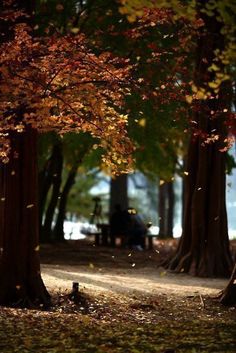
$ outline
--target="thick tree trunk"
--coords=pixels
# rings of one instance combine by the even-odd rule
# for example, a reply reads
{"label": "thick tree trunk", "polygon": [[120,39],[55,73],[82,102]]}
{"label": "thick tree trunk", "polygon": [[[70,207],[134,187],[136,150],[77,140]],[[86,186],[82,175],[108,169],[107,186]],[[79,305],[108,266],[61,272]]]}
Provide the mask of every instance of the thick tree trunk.
{"label": "thick tree trunk", "polygon": [[202,141],[199,136],[196,140],[192,140],[189,147],[188,172],[186,179],[186,199],[185,203],[183,232],[176,255],[171,262],[169,268],[173,270],[188,272],[201,276],[228,276],[232,265],[232,261],[229,249],[229,244],[227,228],[227,219],[225,201],[225,154],[219,151],[220,146],[217,142],[211,145],[202,146]]}
{"label": "thick tree trunk", "polygon": [[128,202],[128,178],[127,174],[123,174],[116,177],[117,178],[112,178],[110,182],[110,205],[109,210],[110,218],[111,216],[115,210],[115,206],[118,204],[120,205],[122,210],[124,210],[128,208],[129,207]]}
{"label": "thick tree trunk", "polygon": [[37,166],[37,132],[28,126],[25,132],[21,133],[10,132],[10,135],[12,148],[9,163],[5,164],[1,164],[0,173],[0,212],[1,216],[0,221],[0,246],[1,250],[0,263],[0,304],[12,306],[26,306],[41,305],[48,306],[50,302],[50,297],[45,287],[40,274],[39,247],[38,199],[38,188],[37,179],[38,175]]}
{"label": "thick tree trunk", "polygon": [[[168,266],[172,270],[191,273],[201,276],[229,276],[232,266],[232,260],[229,248],[226,207],[225,198],[225,153],[220,151],[224,146],[225,129],[223,112],[224,108],[229,108],[229,93],[223,87],[218,94],[212,93],[212,97],[199,102],[194,116],[194,120],[196,127],[200,133],[192,134],[188,152],[185,198],[183,233],[176,254]],[[201,14],[205,20],[204,32],[201,34],[197,50],[198,55],[195,72],[195,82],[196,86],[202,86],[214,78],[208,69],[214,58],[214,53],[217,48],[222,49],[223,45],[223,39],[220,31],[221,27],[217,20],[217,16],[208,17]],[[205,134],[216,137],[215,142],[205,140]],[[207,2],[202,0],[198,5],[204,4]]]}
{"label": "thick tree trunk", "polygon": [[58,202],[59,196],[60,195],[61,177],[63,165],[62,147],[61,144],[57,144],[54,148],[54,156],[55,168],[53,176],[52,185],[52,191],[50,200],[46,211],[44,225],[43,223],[42,231],[40,239],[43,242],[47,242],[52,240],[53,226],[53,220]]}
{"label": "thick tree trunk", "polygon": [[65,218],[66,210],[66,206],[69,193],[71,189],[71,188],[75,182],[75,179],[77,171],[77,166],[71,169],[69,173],[65,184],[62,192],[60,196],[58,211],[58,213],[56,223],[54,228],[53,233],[54,234],[53,239],[58,242],[62,242],[65,240],[64,237],[64,231],[63,227]]}

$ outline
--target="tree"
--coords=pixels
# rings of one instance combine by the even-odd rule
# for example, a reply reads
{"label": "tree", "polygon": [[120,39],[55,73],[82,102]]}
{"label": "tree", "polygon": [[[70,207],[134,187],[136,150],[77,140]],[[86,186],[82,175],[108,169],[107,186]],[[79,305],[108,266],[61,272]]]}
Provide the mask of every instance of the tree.
{"label": "tree", "polygon": [[123,88],[126,84],[129,69],[126,64],[106,53],[97,56],[87,49],[84,37],[72,34],[62,35],[56,32],[36,37],[31,30],[33,2],[3,1],[1,5],[1,82],[2,90],[0,108],[2,119],[0,124],[1,134],[1,201],[0,210],[1,214],[0,227],[1,260],[0,267],[0,304],[22,306],[40,305],[47,306],[50,302],[50,297],[45,287],[40,274],[38,231],[38,218],[37,145],[37,136],[39,131],[56,131],[62,133],[70,131],[81,132],[88,132],[99,139],[97,146],[107,150],[107,155],[102,158],[109,168],[117,166],[122,167],[129,165],[131,147],[125,131],[126,118],[118,113],[118,107],[122,104]]}
{"label": "tree", "polygon": [[129,205],[128,200],[128,178],[127,174],[123,174],[115,178],[111,178],[110,183],[110,202],[109,213],[109,217],[111,217],[111,216],[115,210],[115,206],[118,204],[120,205],[122,210],[123,210],[127,209]]}
{"label": "tree", "polygon": [[[52,233],[52,237],[54,241],[64,241],[64,230],[63,226],[66,215],[68,199],[71,193],[73,185],[76,183],[76,177],[80,168],[80,173],[83,165],[83,171],[85,174],[89,167],[86,163],[85,159],[88,159],[91,155],[96,154],[96,164],[99,164],[100,159],[97,151],[92,148],[95,141],[89,134],[75,134],[72,133],[65,135],[62,141],[63,154],[64,158],[64,168],[62,178],[64,183],[61,183],[59,195],[58,193],[57,197],[58,201],[56,210],[57,212],[55,219],[55,225]],[[76,208],[80,210],[80,200],[77,196],[78,203]],[[90,168],[95,167],[95,163],[90,165]],[[81,181],[79,177],[77,181],[78,183]],[[88,180],[88,185],[90,184]]]}
{"label": "tree", "polygon": [[[231,109],[231,92],[229,80],[230,63],[235,57],[235,4],[228,1],[214,1],[208,2],[204,0],[198,2],[196,9],[192,1],[188,3],[186,7],[189,18],[197,20],[200,26],[199,37],[197,45],[194,83],[192,87],[193,95],[185,98],[193,104],[193,122],[198,126],[193,130],[188,152],[185,212],[185,217],[183,233],[175,256],[170,263],[169,268],[179,271],[192,272],[198,275],[219,276],[228,275],[232,265],[232,260],[229,250],[229,244],[227,230],[227,219],[225,203],[225,156],[227,139],[226,124],[230,125]],[[128,0],[124,12],[131,13],[131,20],[135,20],[137,13],[134,8],[141,10],[140,5],[155,6],[151,1],[141,1],[135,4]],[[169,7],[176,11],[177,17],[183,15],[184,4],[164,1],[159,6]],[[227,295],[230,289],[235,299],[235,288],[233,284],[235,276],[235,270],[226,289]]]}
{"label": "tree", "polygon": [[[39,216],[41,229],[40,230],[40,242],[64,241],[63,223],[66,216],[67,204],[68,199],[71,189],[76,181],[76,176],[79,168],[84,164],[84,174],[90,168],[98,167],[101,160],[101,154],[92,148],[94,143],[97,142],[91,135],[83,133],[78,134],[70,133],[64,135],[63,137],[56,136],[53,133],[45,134],[40,138],[39,151],[39,181],[40,185],[39,200],[40,215]],[[76,210],[80,209],[79,188],[78,191]],[[89,156],[92,163],[86,162]],[[96,158],[90,158],[96,154]],[[91,184],[91,179],[89,184]]]}
{"label": "tree", "polygon": [[[186,55],[186,37],[190,33],[186,33],[188,29],[184,21],[177,24],[170,20],[170,14],[165,11],[159,11],[158,15],[147,11],[143,17],[136,23],[132,24],[128,22],[126,18],[119,13],[119,3],[109,0],[101,1],[87,1],[84,10],[81,20],[83,30],[95,39],[99,49],[108,48],[117,55],[128,55],[133,67],[132,74],[136,79],[135,86],[127,97],[125,109],[129,112],[129,135],[132,139],[136,147],[134,154],[136,163],[135,167],[151,179],[158,177],[168,182],[180,171],[176,162],[178,155],[183,153],[186,137],[183,126],[186,125],[184,121],[184,114],[180,112],[186,104],[183,92],[186,83],[189,79],[186,74],[187,63],[191,61]],[[163,232],[170,235],[172,233],[173,209],[169,207],[169,212],[165,212],[161,220],[166,224],[168,219],[169,229]],[[154,24],[158,17],[158,27]],[[170,199],[174,195],[170,193]]]}
{"label": "tree", "polygon": [[[195,114],[194,119],[200,132],[197,136],[194,132],[190,142],[188,154],[185,208],[185,218],[182,237],[176,255],[170,264],[169,268],[187,272],[191,271],[195,274],[199,275],[216,276],[228,276],[232,267],[232,261],[229,249],[225,197],[225,152],[224,152],[226,134],[224,124],[224,109],[229,109],[230,100],[228,97],[231,92],[222,86],[220,90],[217,94],[212,90],[211,95],[199,104],[198,108]],[[209,78],[215,74],[209,72],[209,66],[214,65],[215,52],[217,49],[222,51],[224,45],[221,30],[222,26],[217,19],[217,13],[213,16],[203,15],[200,11],[201,17],[204,22],[197,47],[198,56],[196,61],[195,82],[197,87],[205,87],[215,77]],[[206,141],[206,136],[211,136],[212,130],[218,141]],[[204,7],[204,1],[200,5]],[[207,41],[208,46],[204,45]]]}

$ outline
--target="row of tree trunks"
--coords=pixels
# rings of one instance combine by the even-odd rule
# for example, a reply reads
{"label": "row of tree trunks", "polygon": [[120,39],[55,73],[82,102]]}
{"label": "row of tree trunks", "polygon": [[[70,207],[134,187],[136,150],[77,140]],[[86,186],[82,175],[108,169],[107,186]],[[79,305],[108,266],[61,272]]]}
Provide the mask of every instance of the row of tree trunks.
{"label": "row of tree trunks", "polygon": [[43,218],[46,207],[47,199],[49,191],[53,183],[54,176],[56,173],[57,169],[58,157],[60,162],[61,158],[61,154],[58,152],[62,149],[58,147],[58,142],[57,144],[53,146],[51,156],[46,162],[43,168],[39,173],[39,222],[41,226],[43,223]]}
{"label": "row of tree trunks", "polygon": [[28,306],[40,305],[47,306],[50,304],[50,297],[45,287],[40,274],[39,247],[38,197],[37,171],[37,132],[28,126],[24,133],[10,132],[11,148],[10,161],[6,164],[1,164],[0,171],[0,248],[1,252],[0,257],[0,305]]}
{"label": "row of tree trunks", "polygon": [[[50,159],[51,163],[49,163],[49,167],[46,173],[45,182],[43,183],[43,187],[44,195],[42,192],[42,197],[44,200],[44,208],[42,208],[42,212],[44,211],[45,215],[44,216],[44,221],[41,215],[41,221],[40,242],[50,242],[52,238],[53,219],[54,219],[55,212],[58,202],[58,197],[59,199],[62,177],[63,162],[62,147],[61,142],[54,145],[51,158]],[[51,194],[49,199],[48,195],[51,188]],[[48,205],[45,204],[47,199],[48,198]]]}
{"label": "row of tree trunks", "polygon": [[173,236],[174,211],[175,196],[174,193],[174,186],[173,182],[165,182],[164,184],[160,185],[159,186],[159,201],[158,205],[159,225],[159,238],[163,239],[168,238],[172,238]]}
{"label": "row of tree trunks", "polygon": [[78,163],[76,161],[69,171],[64,185],[62,183],[63,159],[62,142],[57,142],[53,147],[51,156],[45,164],[45,166],[39,174],[41,188],[40,195],[40,207],[41,213],[39,218],[41,222],[40,227],[40,243],[61,242],[65,241],[64,236],[64,231],[63,226],[66,215],[66,207],[68,198],[71,188],[75,182],[75,179],[78,167]]}

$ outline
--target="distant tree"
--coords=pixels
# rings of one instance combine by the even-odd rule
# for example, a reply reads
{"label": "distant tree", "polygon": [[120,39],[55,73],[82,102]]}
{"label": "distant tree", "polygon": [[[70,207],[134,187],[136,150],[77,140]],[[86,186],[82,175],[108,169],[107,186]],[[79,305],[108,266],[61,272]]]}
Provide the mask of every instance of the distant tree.
{"label": "distant tree", "polygon": [[158,197],[159,201],[158,205],[159,225],[159,238],[171,238],[173,237],[174,217],[174,208],[175,198],[174,189],[174,185],[173,181],[165,182],[161,180],[159,183],[159,192]]}
{"label": "distant tree", "polygon": [[111,178],[110,183],[110,201],[109,214],[110,218],[111,216],[115,210],[115,207],[118,203],[123,211],[124,210],[127,209],[129,205],[128,192],[128,176],[127,174],[123,174],[114,178]]}
{"label": "distant tree", "polygon": [[[119,3],[111,0],[99,0],[95,2],[88,0],[85,5],[83,14],[78,21],[78,27],[90,35],[97,42],[98,50],[105,47],[118,55],[128,55],[134,69],[132,73],[136,80],[136,87],[126,97],[126,104],[125,108],[129,113],[129,134],[136,146],[135,153],[136,169],[152,179],[159,177],[167,182],[173,178],[175,173],[179,173],[179,167],[176,162],[177,156],[183,154],[187,134],[184,131],[186,124],[183,117],[188,117],[184,92],[191,73],[191,55],[186,56],[186,50],[189,44],[186,38],[189,34],[187,24],[183,21],[176,24],[172,21],[169,11],[158,11],[158,17],[156,12],[147,11],[136,23],[130,23],[119,11]],[[168,207],[161,218],[161,225],[168,224],[168,231],[166,228],[162,235],[172,233],[173,223],[173,207]],[[169,193],[171,200],[174,194]],[[154,25],[158,20],[158,26]],[[170,206],[174,203],[170,201]]]}

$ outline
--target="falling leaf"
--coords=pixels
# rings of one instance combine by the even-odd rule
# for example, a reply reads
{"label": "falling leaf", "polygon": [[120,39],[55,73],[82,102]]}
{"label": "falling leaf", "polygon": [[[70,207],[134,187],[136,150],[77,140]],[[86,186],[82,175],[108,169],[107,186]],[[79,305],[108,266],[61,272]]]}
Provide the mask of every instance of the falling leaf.
{"label": "falling leaf", "polygon": [[138,78],[138,82],[140,83],[144,82],[144,78]]}
{"label": "falling leaf", "polygon": [[164,180],[160,180],[159,183],[159,185],[162,185],[166,182]]}
{"label": "falling leaf", "polygon": [[138,123],[141,127],[145,127],[146,125],[146,120],[147,119],[144,118],[140,119]]}
{"label": "falling leaf", "polygon": [[30,204],[25,207],[28,208],[28,209],[34,207],[34,204]]}
{"label": "falling leaf", "polygon": [[134,263],[132,263],[132,267],[135,267],[136,264]]}
{"label": "falling leaf", "polygon": [[186,98],[187,103],[191,104],[193,100],[193,97],[189,95],[186,95],[185,100]]}
{"label": "falling leaf", "polygon": [[94,269],[94,265],[95,264],[91,263],[89,264],[89,268]]}
{"label": "falling leaf", "polygon": [[187,176],[190,174],[186,171],[184,171],[184,174]]}
{"label": "falling leaf", "polygon": [[40,249],[40,245],[37,245],[34,250],[37,251],[41,250]]}
{"label": "falling leaf", "polygon": [[77,27],[73,27],[73,29],[72,27],[70,31],[75,34],[79,33],[79,28]]}

